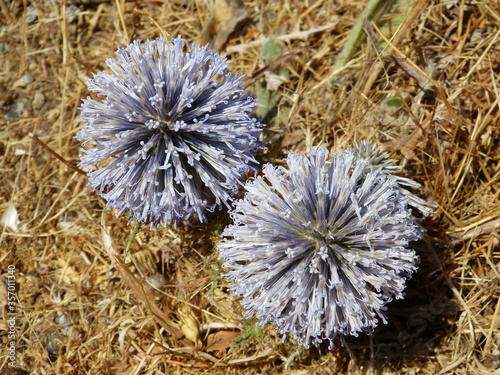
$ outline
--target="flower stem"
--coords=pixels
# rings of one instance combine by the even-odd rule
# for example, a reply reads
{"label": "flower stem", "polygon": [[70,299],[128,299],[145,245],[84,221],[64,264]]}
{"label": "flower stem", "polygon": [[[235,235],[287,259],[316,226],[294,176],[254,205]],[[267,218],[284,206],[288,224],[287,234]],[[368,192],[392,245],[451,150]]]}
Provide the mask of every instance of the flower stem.
{"label": "flower stem", "polygon": [[137,234],[140,230],[141,226],[141,222],[140,222],[135,219],[133,219],[132,228],[130,234],[127,236],[125,249],[125,253],[128,253],[134,241]]}

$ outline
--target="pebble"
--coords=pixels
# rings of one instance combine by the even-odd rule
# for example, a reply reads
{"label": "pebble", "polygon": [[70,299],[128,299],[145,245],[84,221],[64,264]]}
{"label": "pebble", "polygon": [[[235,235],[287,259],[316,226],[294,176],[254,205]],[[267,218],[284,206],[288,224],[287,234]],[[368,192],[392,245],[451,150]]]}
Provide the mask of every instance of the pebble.
{"label": "pebble", "polygon": [[39,110],[45,103],[45,97],[43,93],[39,92],[35,93],[32,103],[32,108],[35,110]]}
{"label": "pebble", "polygon": [[19,120],[19,114],[23,112],[24,110],[24,104],[21,102],[17,102],[13,104],[6,110],[6,111],[3,116],[5,120],[9,123],[11,123],[15,122]]}
{"label": "pebble", "polygon": [[47,351],[52,355],[57,357],[59,353],[59,349],[60,349],[63,342],[62,338],[60,334],[56,332],[50,335],[47,341]]}
{"label": "pebble", "polygon": [[34,79],[32,75],[30,74],[24,74],[23,76],[14,82],[13,89],[20,87],[20,88],[24,88],[26,87],[34,81]]}
{"label": "pebble", "polygon": [[31,24],[35,22],[37,19],[37,11],[35,7],[31,5],[27,7],[26,12],[26,17],[25,19],[27,24]]}
{"label": "pebble", "polygon": [[66,13],[65,11],[67,21],[68,23],[69,24],[76,20],[78,16],[81,12],[81,10],[78,6],[74,5],[69,5],[71,6],[66,7]]}
{"label": "pebble", "polygon": [[6,111],[3,116],[5,120],[9,123],[12,123],[18,121],[20,117],[27,109],[28,100],[26,99],[21,99],[16,102],[9,107]]}

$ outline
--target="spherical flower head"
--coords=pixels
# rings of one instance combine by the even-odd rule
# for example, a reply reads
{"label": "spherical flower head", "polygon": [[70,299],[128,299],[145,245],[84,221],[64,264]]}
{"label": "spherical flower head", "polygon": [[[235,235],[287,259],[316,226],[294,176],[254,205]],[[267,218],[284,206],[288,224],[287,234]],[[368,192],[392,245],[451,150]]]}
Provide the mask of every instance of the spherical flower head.
{"label": "spherical flower head", "polygon": [[262,174],[245,185],[246,195],[235,203],[235,208],[231,213],[234,224],[227,227],[218,245],[219,255],[228,271],[225,275],[230,281],[232,293],[241,296],[246,318],[255,313],[262,326],[273,322],[277,332],[285,337],[289,334],[300,344],[307,348],[327,340],[332,348],[335,338],[372,330],[380,319],[386,323],[385,313],[386,304],[394,298],[402,299],[406,281],[416,269],[417,254],[408,247],[409,243],[422,237],[423,230],[412,216],[407,196],[401,192],[393,178],[388,178],[381,169],[372,167],[369,161],[344,152],[332,156],[325,149],[315,149],[308,155],[291,153],[286,160],[288,167],[276,167],[270,164],[264,166]]}
{"label": "spherical flower head", "polygon": [[88,174],[90,185],[97,189],[111,207],[115,207],[120,215],[127,211],[131,218],[156,225],[188,220],[195,214],[202,221],[206,220],[205,212],[224,205],[228,207],[232,194],[236,192],[242,176],[250,170],[254,170],[257,163],[253,155],[261,147],[258,141],[261,124],[250,115],[256,104],[254,98],[246,94],[242,82],[242,76],[228,72],[226,58],[197,45],[191,45],[188,51],[184,51],[184,40],[180,37],[170,40],[161,38],[141,44],[137,41],[116,52],[117,58],[105,60],[111,72],[101,71],[88,81],[88,89],[104,100],[84,99],[81,109],[82,130],[78,132],[77,139],[93,147],[82,150],[80,167],[95,166]]}

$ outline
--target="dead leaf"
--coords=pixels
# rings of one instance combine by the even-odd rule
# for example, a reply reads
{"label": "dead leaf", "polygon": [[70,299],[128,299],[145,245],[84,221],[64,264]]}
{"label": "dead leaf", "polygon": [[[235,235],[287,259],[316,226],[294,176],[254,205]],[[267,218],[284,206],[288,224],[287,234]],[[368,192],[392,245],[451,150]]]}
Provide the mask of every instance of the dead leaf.
{"label": "dead leaf", "polygon": [[186,338],[195,343],[195,347],[197,348],[201,347],[201,342],[199,334],[199,323],[190,309],[187,307],[182,309],[177,312],[180,321],[179,325]]}
{"label": "dead leaf", "polygon": [[0,224],[2,224],[14,231],[17,232],[18,230],[18,226],[20,222],[18,212],[16,208],[16,207],[11,204],[9,204],[6,209],[0,220]]}
{"label": "dead leaf", "polygon": [[239,22],[246,18],[247,12],[242,0],[216,0],[213,9],[212,7],[210,18],[196,41],[196,44],[203,45],[208,44],[210,49],[216,51],[220,51]]}
{"label": "dead leaf", "polygon": [[206,346],[205,351],[212,351],[223,350],[234,346],[236,340],[241,334],[241,332],[237,330],[221,330],[223,331],[218,331],[208,334],[206,340]]}
{"label": "dead leaf", "polygon": [[69,265],[67,261],[63,259],[59,259],[56,264],[58,268],[52,273],[52,277],[54,280],[62,282],[68,285],[77,284],[80,280],[81,274],[70,265]]}

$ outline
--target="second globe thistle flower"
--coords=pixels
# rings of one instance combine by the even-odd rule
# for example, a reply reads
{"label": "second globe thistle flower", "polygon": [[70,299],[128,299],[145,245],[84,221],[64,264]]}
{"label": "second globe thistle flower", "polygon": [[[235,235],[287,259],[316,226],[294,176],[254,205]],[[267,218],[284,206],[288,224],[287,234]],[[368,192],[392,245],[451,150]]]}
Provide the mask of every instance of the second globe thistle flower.
{"label": "second globe thistle flower", "polygon": [[80,141],[93,147],[83,150],[80,165],[97,167],[88,173],[90,185],[99,190],[110,206],[115,207],[120,215],[125,212],[140,222],[151,222],[151,225],[189,219],[195,214],[202,222],[206,219],[204,212],[224,205],[229,206],[230,197],[237,189],[240,178],[257,164],[254,154],[259,148],[260,123],[250,116],[256,104],[254,99],[245,92],[240,75],[229,73],[227,60],[201,46],[192,45],[185,53],[183,38],[171,39],[161,38],[141,44],[137,41],[117,51],[118,58],[105,60],[112,72],[100,71],[88,82],[89,90],[105,98],[101,101],[88,98],[83,101],[81,119],[85,127],[76,135]]}
{"label": "second globe thistle flower", "polygon": [[371,330],[377,326],[379,319],[385,321],[385,305],[394,298],[402,298],[406,280],[416,269],[417,254],[408,247],[409,242],[420,239],[423,231],[411,214],[408,204],[408,198],[400,189],[395,179],[387,176],[382,170],[371,165],[370,160],[344,152],[332,156],[325,149],[317,149],[306,155],[291,153],[286,160],[288,167],[276,167],[270,164],[264,165],[263,174],[245,185],[246,193],[244,198],[236,202],[232,215],[234,224],[226,228],[218,248],[234,293],[242,297],[247,317],[255,313],[262,326],[271,322],[282,336],[290,335],[306,348],[326,340],[332,345],[336,336],[352,335]]}
{"label": "second globe thistle flower", "polygon": [[426,201],[407,190],[406,187],[417,188],[422,186],[417,182],[408,178],[396,175],[396,173],[400,172],[400,167],[396,165],[394,161],[389,158],[388,154],[384,152],[375,144],[367,142],[360,142],[349,148],[346,152],[352,154],[355,159],[365,159],[371,167],[378,168],[390,178],[394,179],[398,184],[402,193],[408,196],[408,201],[409,205],[419,210],[424,216],[428,216],[434,213],[437,207],[432,203]]}

